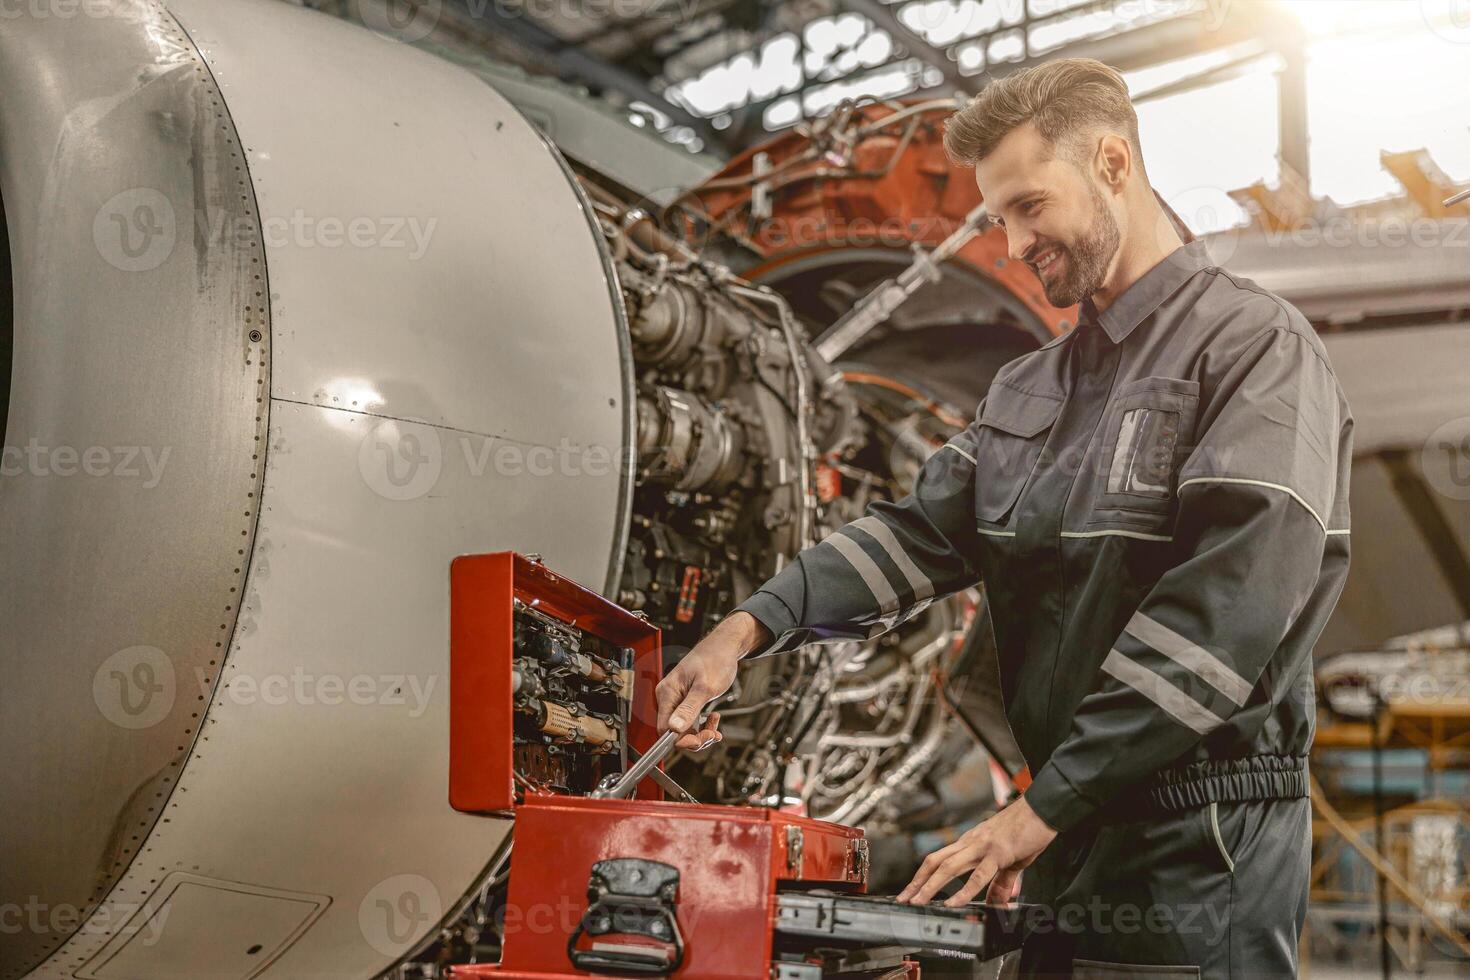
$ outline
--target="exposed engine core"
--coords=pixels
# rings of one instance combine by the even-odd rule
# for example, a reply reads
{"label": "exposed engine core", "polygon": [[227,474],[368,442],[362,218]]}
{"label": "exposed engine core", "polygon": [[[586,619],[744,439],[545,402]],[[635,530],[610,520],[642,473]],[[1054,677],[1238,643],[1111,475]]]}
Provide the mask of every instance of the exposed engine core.
{"label": "exposed engine core", "polygon": [[813,541],[819,513],[813,482],[815,460],[843,437],[842,421],[852,413],[852,401],[836,373],[817,358],[784,300],[772,291],[753,286],[652,226],[649,216],[588,179],[584,181],[617,264],[632,342],[637,394],[637,461],[631,537],[619,603],[643,611],[665,631],[666,648],[692,645],[728,609],[779,568],[784,559]]}
{"label": "exposed engine core", "polygon": [[[633,502],[634,524],[619,598],[622,605],[643,611],[666,631],[666,647],[690,646],[727,610],[781,565],[780,561],[810,541],[817,515],[811,484],[816,383],[804,340],[778,296],[756,291],[723,268],[665,252],[646,252],[621,228],[628,212],[603,204],[611,219],[603,224],[619,261],[620,282],[627,309],[637,375],[637,477]],[[818,391],[828,401],[847,397],[838,387]]]}
{"label": "exposed engine core", "polygon": [[[906,386],[869,373],[853,373],[854,385],[815,354],[806,332],[774,294],[753,287],[673,236],[653,228],[644,214],[586,180],[618,265],[636,363],[638,460],[632,531],[619,601],[646,614],[665,631],[666,651],[676,658],[801,547],[862,514],[868,503],[906,493],[924,460],[965,423],[963,417]],[[720,702],[726,740],[720,751],[679,765],[704,800],[734,804],[769,804],[799,799],[815,815],[896,830],[914,808],[912,788],[927,775],[956,729],[933,687],[947,680],[976,607],[975,595],[941,601],[901,630],[873,642],[842,642],[744,666],[734,692]],[[961,732],[960,752],[974,744]],[[809,452],[803,428],[815,433]]]}

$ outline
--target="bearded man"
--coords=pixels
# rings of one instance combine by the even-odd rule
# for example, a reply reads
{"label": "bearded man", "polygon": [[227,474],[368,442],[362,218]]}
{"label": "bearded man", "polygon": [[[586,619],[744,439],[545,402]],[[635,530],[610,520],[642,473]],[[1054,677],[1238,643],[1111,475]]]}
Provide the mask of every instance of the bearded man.
{"label": "bearded man", "polygon": [[1010,900],[1019,878],[1022,898],[1052,908],[1054,923],[1022,950],[1022,972],[1034,975],[1260,977],[1293,975],[1307,898],[1310,845],[1308,755],[1314,728],[1312,650],[1345,584],[1349,557],[1348,488],[1353,420],[1321,342],[1302,314],[1276,295],[1211,263],[1202,241],[1183,241],[1147,180],[1133,107],[1120,74],[1094,60],[1056,60],[991,83],[947,123],[945,146],[956,163],[970,165],[993,220],[1005,229],[1011,258],[1029,264],[1058,308],[1081,303],[1077,327],[998,372],[971,425],[928,460],[910,497],[882,504],[807,550],[727,617],[674,668],[658,689],[661,726],[688,733],[702,706],[729,689],[741,657],[774,654],[827,637],[874,637],[941,597],[984,580],[992,609],[1004,704],[1033,779],[1017,800],[925,859],[899,900],[927,904],[951,881],[964,879],[945,904]]}

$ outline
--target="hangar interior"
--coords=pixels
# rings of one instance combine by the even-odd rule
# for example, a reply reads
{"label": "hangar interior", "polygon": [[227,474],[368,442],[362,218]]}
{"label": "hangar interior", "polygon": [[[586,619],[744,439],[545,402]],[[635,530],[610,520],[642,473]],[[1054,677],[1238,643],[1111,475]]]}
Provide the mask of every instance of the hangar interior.
{"label": "hangar interior", "polygon": [[[1013,800],[1032,777],[1007,725],[985,584],[934,601],[896,628],[745,662],[719,709],[723,741],[703,753],[672,753],[645,783],[617,778],[657,761],[656,681],[757,586],[875,502],[903,498],[930,457],[972,421],[998,370],[1074,329],[989,219],[971,173],[944,155],[943,122],[986,84],[1057,57],[1098,58],[1128,80],[1158,195],[1216,262],[1294,304],[1318,332],[1353,411],[1351,573],[1315,652],[1311,899],[1298,946],[1303,976],[1463,975],[1470,951],[1470,30],[1457,3],[1222,0],[0,0],[0,405],[6,409],[0,512],[5,832],[0,835],[0,976],[94,980],[643,975],[812,978],[1005,975],[1013,928],[996,909],[913,920],[858,898],[897,893],[921,859]],[[701,865],[667,879],[656,853]]]}

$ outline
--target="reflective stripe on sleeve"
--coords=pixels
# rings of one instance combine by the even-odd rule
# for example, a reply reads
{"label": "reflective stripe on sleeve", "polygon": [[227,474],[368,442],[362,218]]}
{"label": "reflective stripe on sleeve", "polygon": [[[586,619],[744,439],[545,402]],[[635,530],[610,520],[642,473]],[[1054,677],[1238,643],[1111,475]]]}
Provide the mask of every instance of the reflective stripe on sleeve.
{"label": "reflective stripe on sleeve", "polygon": [[1243,706],[1251,693],[1252,685],[1222,660],[1213,654],[1141,612],[1136,612],[1125,627],[1125,631],[1157,652],[1189,670],[1218,690],[1238,706]]}
{"label": "reflective stripe on sleeve", "polygon": [[1177,721],[1201,735],[1206,734],[1223,723],[1222,719],[1198,703],[1163,677],[1140,665],[1113,649],[1101,665],[1103,671],[1147,698]]}
{"label": "reflective stripe on sleeve", "polygon": [[935,590],[933,583],[906,552],[891,528],[875,517],[867,516],[853,522],[850,526],[860,529],[874,539],[898,568],[913,590],[915,600],[920,601],[933,597]]}
{"label": "reflective stripe on sleeve", "polygon": [[887,618],[899,609],[899,601],[897,595],[882,572],[857,542],[839,531],[828,536],[823,543],[831,545],[854,569],[868,588],[882,615]]}

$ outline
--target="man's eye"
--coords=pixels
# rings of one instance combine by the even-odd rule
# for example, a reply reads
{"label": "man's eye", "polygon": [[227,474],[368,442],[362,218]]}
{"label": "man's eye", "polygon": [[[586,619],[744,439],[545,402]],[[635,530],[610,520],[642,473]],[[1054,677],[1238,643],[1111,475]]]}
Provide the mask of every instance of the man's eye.
{"label": "man's eye", "polygon": [[1034,213],[1040,206],[1040,202],[1034,201],[1028,201],[1022,207],[1023,213],[1029,216]]}

